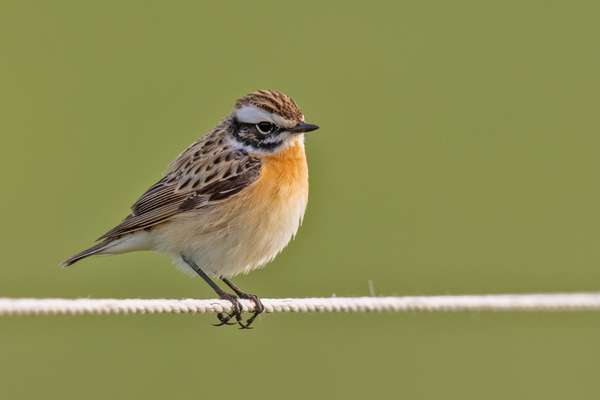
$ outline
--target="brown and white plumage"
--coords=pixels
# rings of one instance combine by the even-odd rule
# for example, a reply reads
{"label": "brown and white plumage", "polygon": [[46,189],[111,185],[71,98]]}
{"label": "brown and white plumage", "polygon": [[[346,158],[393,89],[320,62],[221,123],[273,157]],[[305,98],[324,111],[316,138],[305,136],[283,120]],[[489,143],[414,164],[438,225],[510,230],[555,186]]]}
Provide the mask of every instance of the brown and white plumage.
{"label": "brown and white plumage", "polygon": [[238,100],[230,114],[221,121],[217,127],[187,148],[167,168],[166,175],[142,195],[131,208],[132,213],[118,225],[103,235],[100,243],[66,260],[62,265],[67,266],[91,255],[109,255],[141,250],[152,250],[171,255],[183,269],[193,272],[198,270],[189,268],[190,260],[203,271],[225,278],[248,272],[272,260],[294,236],[302,220],[308,199],[308,171],[304,149],[304,133],[319,128],[304,122],[304,117],[295,102],[284,94],[275,91],[259,90]]}

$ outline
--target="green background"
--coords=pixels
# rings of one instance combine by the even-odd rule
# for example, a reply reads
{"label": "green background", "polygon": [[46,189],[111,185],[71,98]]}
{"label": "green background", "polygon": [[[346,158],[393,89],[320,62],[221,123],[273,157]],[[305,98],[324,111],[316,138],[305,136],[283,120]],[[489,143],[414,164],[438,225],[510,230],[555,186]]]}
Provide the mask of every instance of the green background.
{"label": "green background", "polygon": [[[412,295],[600,291],[600,134],[600,3],[567,1],[278,2],[114,1],[2,1],[0,8],[0,250],[0,297],[212,298],[210,287],[175,270],[167,258],[150,252],[89,259],[62,271],[57,264],[87,246],[127,215],[129,206],[155,181],[172,158],[225,117],[239,97],[260,88],[282,91],[298,102],[308,122],[322,126],[307,137],[311,195],[305,221],[295,241],[266,268],[233,280],[242,288],[263,297],[367,296],[371,279],[377,295]],[[340,314],[263,314],[252,331],[212,327],[214,315],[13,316],[0,318],[0,399],[254,398],[437,399],[597,399],[600,394],[600,315],[593,313]]]}

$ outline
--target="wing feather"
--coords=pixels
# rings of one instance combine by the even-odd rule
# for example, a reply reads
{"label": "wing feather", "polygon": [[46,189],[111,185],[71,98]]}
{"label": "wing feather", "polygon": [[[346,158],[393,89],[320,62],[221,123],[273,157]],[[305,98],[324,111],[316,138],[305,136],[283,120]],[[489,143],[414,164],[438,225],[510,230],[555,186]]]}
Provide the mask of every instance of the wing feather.
{"label": "wing feather", "polygon": [[193,144],[176,158],[168,167],[168,174],[144,193],[131,208],[133,212],[117,226],[98,239],[113,239],[125,234],[148,228],[168,220],[176,214],[210,206],[226,200],[255,182],[260,175],[261,165],[260,159],[251,156],[246,152],[223,144],[222,133],[215,130]]}

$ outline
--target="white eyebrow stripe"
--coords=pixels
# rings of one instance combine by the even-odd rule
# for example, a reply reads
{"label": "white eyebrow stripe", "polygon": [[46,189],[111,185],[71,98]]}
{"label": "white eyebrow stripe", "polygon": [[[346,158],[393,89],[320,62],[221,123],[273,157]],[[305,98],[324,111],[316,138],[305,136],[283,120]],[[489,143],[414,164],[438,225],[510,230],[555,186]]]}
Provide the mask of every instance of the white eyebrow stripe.
{"label": "white eyebrow stripe", "polygon": [[275,123],[280,126],[286,128],[291,128],[299,124],[295,121],[291,121],[280,116],[276,114],[272,114]]}
{"label": "white eyebrow stripe", "polygon": [[298,124],[298,122],[289,120],[281,116],[276,114],[270,113],[263,109],[253,105],[245,105],[238,110],[236,115],[238,120],[243,123],[248,123],[253,124],[258,123],[262,121],[268,121],[276,124],[282,127],[287,129],[292,128]]}
{"label": "white eyebrow stripe", "polygon": [[265,120],[274,123],[273,115],[262,109],[253,105],[247,105],[243,106],[238,110],[236,115],[238,120],[243,123],[257,123]]}

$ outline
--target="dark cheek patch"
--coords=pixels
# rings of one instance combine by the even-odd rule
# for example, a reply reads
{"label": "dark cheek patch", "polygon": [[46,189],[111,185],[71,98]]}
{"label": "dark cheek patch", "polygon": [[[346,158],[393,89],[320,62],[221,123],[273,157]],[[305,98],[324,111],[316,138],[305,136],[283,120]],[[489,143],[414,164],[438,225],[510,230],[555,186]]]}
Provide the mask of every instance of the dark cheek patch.
{"label": "dark cheek patch", "polygon": [[[260,132],[259,131],[255,124],[242,123],[238,123],[235,132],[232,132],[233,136],[240,142],[247,146],[257,149],[266,150],[271,150],[281,145],[284,141],[280,140],[271,141],[273,138],[277,138],[281,133],[280,129],[275,130],[274,132],[266,135]],[[267,143],[266,139],[271,139]]]}

